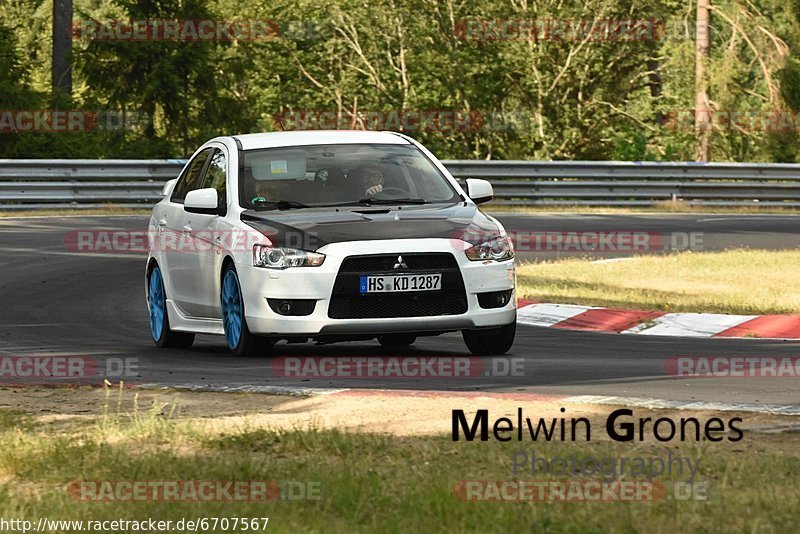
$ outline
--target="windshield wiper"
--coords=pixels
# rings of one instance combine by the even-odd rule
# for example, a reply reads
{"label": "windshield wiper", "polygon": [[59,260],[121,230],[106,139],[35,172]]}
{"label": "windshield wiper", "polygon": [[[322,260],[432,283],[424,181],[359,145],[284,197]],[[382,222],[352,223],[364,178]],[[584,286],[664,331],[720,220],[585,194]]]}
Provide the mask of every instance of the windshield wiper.
{"label": "windshield wiper", "polygon": [[421,198],[380,199],[366,197],[356,201],[327,204],[321,204],[309,205],[294,201],[281,200],[277,201],[261,200],[253,200],[254,210],[259,211],[270,209],[286,210],[293,209],[312,208],[331,207],[383,205],[414,204],[428,204],[429,202]]}
{"label": "windshield wiper", "polygon": [[367,197],[359,200],[354,204],[377,205],[408,204],[428,204],[427,200],[420,198],[407,198],[389,199],[371,198]]}
{"label": "windshield wiper", "polygon": [[253,208],[257,210],[264,209],[277,208],[278,210],[299,209],[312,207],[306,204],[294,201],[282,200],[275,201],[263,200],[257,200],[252,203],[256,206]]}

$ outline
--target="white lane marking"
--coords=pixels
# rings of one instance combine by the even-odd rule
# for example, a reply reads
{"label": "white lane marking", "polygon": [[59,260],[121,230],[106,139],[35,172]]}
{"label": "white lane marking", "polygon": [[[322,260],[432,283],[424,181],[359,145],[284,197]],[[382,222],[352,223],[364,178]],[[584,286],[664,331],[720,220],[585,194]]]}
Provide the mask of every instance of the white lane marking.
{"label": "white lane marking", "polygon": [[24,328],[31,327],[54,326],[62,326],[61,323],[31,323],[27,324],[4,324],[0,326],[0,329],[5,328]]}
{"label": "white lane marking", "polygon": [[702,337],[711,337],[723,331],[758,317],[757,315],[738,315],[695,313],[670,313],[622,332],[624,334],[656,335],[669,336]]}
{"label": "white lane marking", "polygon": [[698,401],[687,401],[646,398],[590,395],[564,397],[559,402],[579,404],[599,404],[620,405],[645,408],[685,410],[730,411],[752,412],[800,416],[800,405],[759,404],[753,403],[733,403]]}
{"label": "white lane marking", "polygon": [[651,328],[656,325],[657,317],[656,319],[652,319],[639,324],[619,333],[623,334],[638,334],[644,330]]}
{"label": "white lane marking", "polygon": [[791,425],[774,425],[764,426],[750,427],[746,429],[749,432],[753,432],[769,434],[790,433],[800,433],[800,425],[793,424]]}
{"label": "white lane marking", "polygon": [[777,214],[771,217],[767,216],[741,216],[719,217],[698,219],[697,223],[698,222],[727,222],[735,220],[773,220],[777,218],[795,218],[798,216],[786,215],[781,215]]}
{"label": "white lane marking", "polygon": [[52,219],[75,218],[115,218],[134,217],[139,218],[149,216],[151,212],[147,211],[140,214],[110,214],[106,215],[98,214],[84,214],[54,215],[42,215],[20,216],[16,216],[0,217],[0,223],[5,221],[30,220]]}
{"label": "white lane marking", "polygon": [[528,325],[537,326],[551,326],[578,315],[586,311],[595,308],[587,306],[581,306],[562,304],[533,304],[517,309],[517,322]]}
{"label": "white lane marking", "polygon": [[22,253],[43,255],[50,256],[72,256],[102,258],[122,258],[126,259],[135,258],[145,258],[147,253],[143,251],[117,252],[100,252],[94,253],[77,251],[73,252],[17,247],[0,247],[0,251],[12,253]]}

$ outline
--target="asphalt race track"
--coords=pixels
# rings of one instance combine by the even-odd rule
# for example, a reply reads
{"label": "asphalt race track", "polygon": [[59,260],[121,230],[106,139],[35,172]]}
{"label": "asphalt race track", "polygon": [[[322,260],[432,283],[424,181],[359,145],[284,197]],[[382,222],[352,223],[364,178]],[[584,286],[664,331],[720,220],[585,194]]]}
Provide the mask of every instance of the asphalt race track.
{"label": "asphalt race track", "polygon": [[[265,386],[510,391],[572,395],[594,394],[686,400],[800,405],[800,393],[796,378],[748,378],[681,379],[669,376],[663,369],[668,358],[678,356],[800,356],[800,342],[747,339],[707,339],[597,334],[519,326],[516,343],[508,358],[524,358],[523,376],[423,379],[288,379],[272,374],[269,359],[231,357],[226,351],[222,337],[199,335],[192,350],[158,350],[150,340],[143,284],[144,258],[141,253],[91,253],[71,251],[65,244],[65,234],[78,229],[145,230],[147,218],[142,216],[110,217],[0,219],[0,298],[0,356],[57,355],[89,356],[102,360],[124,358],[135,360],[139,374],[132,382],[216,387]],[[702,232],[705,250],[719,250],[736,245],[757,248],[800,248],[800,217],[787,215],[540,215],[498,214],[507,228],[516,231],[603,231]],[[459,333],[421,339],[411,348],[395,353],[370,342],[316,346],[312,344],[278,345],[278,356],[374,356],[378,355],[459,356],[467,354]],[[522,251],[520,257],[554,257],[552,252]]]}
{"label": "asphalt race track", "polygon": [[[589,232],[610,234],[614,232],[647,233],[660,238],[653,242],[662,244],[665,250],[684,250],[690,247],[689,235],[696,235],[692,248],[696,250],[719,251],[727,248],[742,247],[775,250],[800,248],[800,216],[786,215],[763,215],[679,214],[627,215],[565,214],[531,215],[496,214],[508,231],[517,234],[523,233],[518,240],[523,249],[518,251],[518,257],[522,259],[540,258],[551,259],[566,256],[581,256],[585,254],[566,245],[561,251],[556,247],[549,251],[545,241],[536,248],[534,239],[524,237],[525,232],[551,233]],[[609,258],[630,255],[628,251],[599,250],[595,255]],[[660,250],[649,250],[655,253]]]}

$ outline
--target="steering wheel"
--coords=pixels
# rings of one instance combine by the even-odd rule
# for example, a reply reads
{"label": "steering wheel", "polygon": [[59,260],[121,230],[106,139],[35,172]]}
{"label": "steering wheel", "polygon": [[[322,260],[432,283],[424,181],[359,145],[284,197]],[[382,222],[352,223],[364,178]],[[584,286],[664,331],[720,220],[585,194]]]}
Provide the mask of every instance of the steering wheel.
{"label": "steering wheel", "polygon": [[[395,197],[408,196],[408,192],[403,189],[399,187],[384,187],[381,192],[378,193],[372,196],[374,196],[379,198],[386,193],[389,193],[389,198]],[[391,194],[394,193],[394,195]]]}

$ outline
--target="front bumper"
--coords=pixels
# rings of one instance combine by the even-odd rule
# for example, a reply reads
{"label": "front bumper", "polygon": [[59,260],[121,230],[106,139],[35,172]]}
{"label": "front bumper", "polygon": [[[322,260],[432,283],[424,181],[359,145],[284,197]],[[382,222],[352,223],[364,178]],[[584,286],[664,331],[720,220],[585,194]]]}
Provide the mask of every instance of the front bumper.
{"label": "front bumper", "polygon": [[[319,250],[327,256],[322,266],[274,270],[254,267],[250,265],[237,265],[245,303],[246,319],[250,331],[259,335],[310,337],[341,334],[353,335],[410,332],[436,332],[501,326],[514,322],[516,317],[516,300],[513,292],[508,304],[501,308],[485,309],[480,307],[477,295],[481,293],[514,289],[515,273],[513,260],[502,262],[474,262],[467,259],[463,251],[468,245],[459,240],[441,239],[414,239],[408,240],[365,241],[330,244]],[[378,254],[437,253],[453,253],[463,278],[467,305],[466,313],[456,315],[386,318],[333,319],[327,316],[333,289],[342,261],[349,256]],[[272,311],[266,299],[313,299],[317,303],[312,314],[303,316],[285,316]]]}

